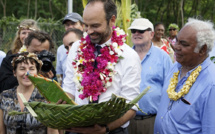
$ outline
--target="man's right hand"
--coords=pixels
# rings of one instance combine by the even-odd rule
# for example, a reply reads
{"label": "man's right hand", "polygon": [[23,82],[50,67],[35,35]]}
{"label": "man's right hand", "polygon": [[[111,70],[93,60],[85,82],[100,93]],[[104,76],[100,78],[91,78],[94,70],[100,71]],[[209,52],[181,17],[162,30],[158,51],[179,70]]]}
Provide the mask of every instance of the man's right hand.
{"label": "man's right hand", "polygon": [[60,100],[57,100],[59,101],[55,104],[66,104],[67,102],[62,100],[61,98]]}

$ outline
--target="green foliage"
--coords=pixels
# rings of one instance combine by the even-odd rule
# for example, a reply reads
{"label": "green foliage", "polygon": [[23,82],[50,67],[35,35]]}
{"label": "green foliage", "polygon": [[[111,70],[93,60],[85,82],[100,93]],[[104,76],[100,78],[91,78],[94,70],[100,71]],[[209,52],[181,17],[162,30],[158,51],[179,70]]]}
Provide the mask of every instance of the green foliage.
{"label": "green foliage", "polygon": [[215,64],[215,56],[214,56],[210,58],[212,62],[214,62]]}
{"label": "green foliage", "polygon": [[[140,18],[141,16],[139,10],[138,12],[138,8],[136,4],[132,4],[128,2],[129,3],[116,1],[115,2],[117,6],[117,13],[116,26],[117,26],[123,29],[127,35],[126,40],[127,40],[126,43],[131,46],[132,46],[130,35],[131,35],[130,30],[128,30],[128,28],[133,20],[137,18]],[[128,8],[130,8],[130,10],[125,10]],[[129,4],[131,5],[128,5]]]}
{"label": "green foliage", "polygon": [[137,18],[141,18],[141,14],[139,10],[138,11],[138,6],[136,4],[132,4],[131,7],[131,22],[133,22],[133,20]]}
{"label": "green foliage", "polygon": [[155,24],[157,22],[162,22],[164,23],[166,27],[171,23],[175,23],[179,25],[180,29],[181,28],[183,23],[187,23],[186,22],[189,17],[197,17],[206,20],[211,20],[213,23],[215,20],[215,12],[214,14],[215,5],[214,0],[183,0],[182,11],[183,11],[184,17],[184,22],[181,21],[183,21],[181,15],[181,2],[182,0],[133,0],[138,6],[140,12],[143,17],[148,18],[151,22]]}
{"label": "green foliage", "polygon": [[[132,22],[134,18],[138,16],[142,16],[149,19],[153,23],[160,22],[160,21],[164,23],[166,27],[171,23],[177,23],[181,29],[183,23],[186,22],[189,17],[196,17],[201,18],[205,20],[210,20],[215,23],[215,5],[214,0],[183,0],[182,11],[181,10],[181,0],[131,0],[131,4],[135,4],[135,2],[137,6],[131,5],[131,18],[130,22]],[[5,41],[1,41],[1,36],[5,36],[6,32],[14,32],[12,37],[12,34],[5,40],[13,40],[11,38],[15,35],[16,25],[22,20],[26,18],[30,18],[35,19],[41,21],[38,23],[43,23],[47,26],[46,22],[53,27],[49,28],[44,27],[45,31],[53,31],[53,29],[60,29],[64,30],[61,23],[62,19],[67,13],[68,1],[66,0],[24,0],[20,0],[16,1],[14,0],[8,1],[10,0],[5,0],[2,2],[6,2],[6,18],[3,18],[4,15],[2,3],[0,6],[0,48],[7,43]],[[76,12],[82,15],[83,11],[83,7],[82,2],[84,1],[78,0],[73,0],[73,12]],[[124,26],[120,23],[123,19],[121,10],[119,9],[117,23],[116,25],[122,28]],[[120,9],[121,1],[123,0],[115,0],[113,1],[118,2],[117,7]],[[184,22],[183,21],[181,13],[183,10],[184,17]],[[3,28],[3,33],[1,32]],[[55,24],[59,24],[58,26]]]}

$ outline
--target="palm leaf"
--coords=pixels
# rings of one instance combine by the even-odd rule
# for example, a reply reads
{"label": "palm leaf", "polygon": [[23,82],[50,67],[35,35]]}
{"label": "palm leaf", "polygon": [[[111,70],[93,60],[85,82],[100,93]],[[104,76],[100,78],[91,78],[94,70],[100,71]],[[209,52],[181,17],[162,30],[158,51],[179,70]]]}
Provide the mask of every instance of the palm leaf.
{"label": "palm leaf", "polygon": [[69,104],[73,105],[77,105],[63,90],[60,86],[59,82],[58,84],[55,80],[53,80],[46,78],[35,75],[33,76],[28,73],[26,74],[30,80],[44,97],[45,97],[48,102],[57,103],[58,101],[58,100],[62,99],[62,100],[67,102]]}
{"label": "palm leaf", "polygon": [[84,8],[85,8],[87,4],[88,0],[82,0],[83,9]]}
{"label": "palm leaf", "polygon": [[95,124],[104,125],[109,123],[121,117],[138,102],[143,95],[148,91],[150,87],[148,87],[132,101],[130,103],[126,103],[126,99],[125,99],[121,97],[117,97],[116,95],[112,95],[111,99],[109,101],[100,103],[99,104],[95,103],[93,103],[85,105],[81,105],[59,104],[60,105],[53,104],[49,104],[41,102],[25,102],[24,105],[26,106],[30,106],[34,111],[37,115],[36,118],[43,124],[48,127],[59,129],[67,129],[72,127],[91,126]]}

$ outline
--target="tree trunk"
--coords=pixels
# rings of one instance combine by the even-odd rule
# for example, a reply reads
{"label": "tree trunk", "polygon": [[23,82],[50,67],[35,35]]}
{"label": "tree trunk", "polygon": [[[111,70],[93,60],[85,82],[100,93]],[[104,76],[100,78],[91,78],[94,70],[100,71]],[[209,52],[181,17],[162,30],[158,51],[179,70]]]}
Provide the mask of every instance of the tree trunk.
{"label": "tree trunk", "polygon": [[52,18],[54,18],[52,10],[52,0],[49,0],[49,8]]}
{"label": "tree trunk", "polygon": [[158,16],[161,16],[159,14],[162,9],[162,7],[164,0],[162,0],[160,3],[159,7],[157,11],[155,21],[158,21]]}
{"label": "tree trunk", "polygon": [[163,22],[163,17],[166,13],[166,20],[168,20],[170,16],[171,6],[171,4],[172,0],[168,0],[168,3],[165,10],[163,11],[162,15],[161,22]]}
{"label": "tree trunk", "polygon": [[134,0],[136,4],[137,6],[138,4],[138,0]]}
{"label": "tree trunk", "polygon": [[211,14],[211,19],[213,22],[214,18],[215,6],[215,4],[214,2]]}
{"label": "tree trunk", "polygon": [[6,4],[7,0],[5,0],[3,3],[3,0],[0,1],[1,2],[3,9],[3,13],[5,18],[6,16]]}
{"label": "tree trunk", "polygon": [[37,0],[35,0],[35,14],[34,17],[36,21],[37,15]]}
{"label": "tree trunk", "polygon": [[184,25],[184,15],[183,4],[184,0],[181,0],[181,5],[180,3],[181,9],[181,16],[182,24],[182,28]]}
{"label": "tree trunk", "polygon": [[29,18],[29,14],[30,6],[30,1],[32,0],[28,0],[28,4],[27,13],[27,18]]}

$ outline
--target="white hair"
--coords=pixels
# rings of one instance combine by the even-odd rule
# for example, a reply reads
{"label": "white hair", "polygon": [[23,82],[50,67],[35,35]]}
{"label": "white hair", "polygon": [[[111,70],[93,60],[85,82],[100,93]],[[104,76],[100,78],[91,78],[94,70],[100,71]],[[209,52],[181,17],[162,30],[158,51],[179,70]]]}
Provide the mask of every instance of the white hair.
{"label": "white hair", "polygon": [[197,31],[196,37],[197,41],[197,45],[194,51],[194,52],[198,53],[200,49],[201,49],[203,45],[207,45],[207,54],[211,51],[214,45],[215,37],[215,31],[213,27],[214,26],[212,22],[208,21],[205,21],[192,18],[189,18],[187,24],[186,22],[185,26],[189,26],[193,28],[193,29]]}

